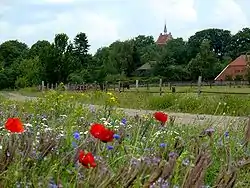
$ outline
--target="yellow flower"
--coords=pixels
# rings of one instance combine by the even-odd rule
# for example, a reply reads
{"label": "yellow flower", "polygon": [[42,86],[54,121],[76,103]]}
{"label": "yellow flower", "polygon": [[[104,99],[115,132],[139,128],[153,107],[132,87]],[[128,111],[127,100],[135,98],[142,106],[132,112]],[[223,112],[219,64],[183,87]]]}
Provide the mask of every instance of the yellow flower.
{"label": "yellow flower", "polygon": [[114,102],[116,101],[115,97],[111,97],[110,100]]}
{"label": "yellow flower", "polygon": [[107,92],[108,95],[112,96],[114,95],[110,92]]}

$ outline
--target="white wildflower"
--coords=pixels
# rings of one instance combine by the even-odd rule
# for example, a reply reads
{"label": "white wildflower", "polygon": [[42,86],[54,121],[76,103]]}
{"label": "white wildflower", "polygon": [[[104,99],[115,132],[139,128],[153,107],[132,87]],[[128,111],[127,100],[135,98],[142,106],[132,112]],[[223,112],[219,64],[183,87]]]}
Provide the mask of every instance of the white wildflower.
{"label": "white wildflower", "polygon": [[67,115],[60,115],[60,117],[65,118],[67,118]]}
{"label": "white wildflower", "polygon": [[48,127],[47,126],[44,130],[45,132],[49,132],[53,130],[52,129]]}
{"label": "white wildflower", "polygon": [[32,127],[32,124],[28,123],[23,125],[27,126],[25,127]]}

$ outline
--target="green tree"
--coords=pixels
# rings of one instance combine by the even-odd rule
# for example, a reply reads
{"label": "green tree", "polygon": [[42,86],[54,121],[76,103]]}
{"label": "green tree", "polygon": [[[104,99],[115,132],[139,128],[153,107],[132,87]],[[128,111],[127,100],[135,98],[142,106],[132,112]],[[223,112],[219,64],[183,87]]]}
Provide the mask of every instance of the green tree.
{"label": "green tree", "polygon": [[88,40],[86,34],[81,32],[82,33],[77,34],[75,38],[74,37],[74,42],[73,49],[74,55],[78,62],[77,66],[83,68],[88,69],[88,57],[89,57],[87,53],[88,53],[89,47]]}
{"label": "green tree", "polygon": [[188,78],[187,75],[186,65],[187,63],[187,57],[186,42],[184,42],[182,38],[178,38],[170,41],[164,46],[162,51],[161,52],[161,56],[160,58],[155,65],[153,69],[154,75],[157,76],[162,76],[169,80],[185,80]]}
{"label": "green tree", "polygon": [[215,52],[211,51],[210,45],[210,41],[206,40],[204,40],[201,45],[200,47],[200,51],[198,53],[195,58],[194,58],[189,62],[187,67],[190,73],[191,79],[194,80],[196,80],[200,75],[205,80],[213,80],[218,73],[219,73],[221,69],[221,65],[219,61],[216,57],[216,56]]}
{"label": "green tree", "polygon": [[194,58],[197,54],[199,52],[199,48],[203,41],[205,40],[209,40],[210,42],[210,49],[220,58],[222,58],[227,52],[227,45],[230,43],[231,39],[232,36],[230,31],[221,29],[211,28],[213,29],[207,29],[200,31],[196,32],[194,35],[189,38],[188,43],[188,53],[190,58]]}
{"label": "green tree", "polygon": [[29,54],[28,56],[29,58],[33,58],[37,56],[39,56],[40,59],[42,59],[43,54],[46,50],[48,48],[51,46],[50,42],[49,42],[45,40],[41,40],[37,41],[35,44],[34,43],[31,47],[28,54]]}
{"label": "green tree", "polygon": [[247,53],[250,49],[250,28],[243,28],[243,29],[234,35],[233,35],[231,40],[227,47],[228,55],[233,59],[234,59],[243,54]]}
{"label": "green tree", "polygon": [[28,46],[24,43],[22,43],[17,40],[10,40],[5,42],[0,45],[0,61],[3,62],[3,66],[5,67],[9,67],[12,63],[13,64],[16,59],[21,57],[25,57],[27,55],[28,51]]}
{"label": "green tree", "polygon": [[[42,80],[42,76],[41,76],[44,71],[44,67],[42,65],[38,56],[35,57],[31,59],[23,59],[19,65],[18,67],[19,71],[19,75],[18,76],[21,81],[26,83],[25,86],[35,86],[41,84]],[[21,79],[22,78],[24,79]]]}

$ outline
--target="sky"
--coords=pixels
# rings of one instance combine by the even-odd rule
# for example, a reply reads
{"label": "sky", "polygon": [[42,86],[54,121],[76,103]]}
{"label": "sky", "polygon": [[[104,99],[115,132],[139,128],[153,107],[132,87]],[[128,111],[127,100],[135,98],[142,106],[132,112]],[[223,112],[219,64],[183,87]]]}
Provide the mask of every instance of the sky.
{"label": "sky", "polygon": [[250,12],[247,7],[250,7],[250,0],[0,0],[0,43],[9,40],[18,40],[24,42],[30,46],[38,40],[46,40],[53,41],[55,34],[62,33],[66,33],[72,41],[76,34],[80,32],[86,33],[90,44],[90,53],[94,53],[98,48],[110,45],[113,41],[130,39],[139,35],[151,35],[156,39],[163,30],[165,22],[169,33],[170,31],[174,38],[181,37],[186,40],[197,31],[209,28],[218,28],[230,30],[233,34],[245,27],[250,27]]}

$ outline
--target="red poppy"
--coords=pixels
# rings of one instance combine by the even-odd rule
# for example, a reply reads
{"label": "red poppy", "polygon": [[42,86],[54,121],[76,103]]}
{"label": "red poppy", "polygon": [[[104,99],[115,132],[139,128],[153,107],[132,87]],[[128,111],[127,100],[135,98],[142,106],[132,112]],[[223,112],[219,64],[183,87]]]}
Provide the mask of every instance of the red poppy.
{"label": "red poppy", "polygon": [[103,142],[107,143],[108,142],[112,142],[113,140],[114,132],[108,129],[104,129],[101,133],[99,139]]}
{"label": "red poppy", "polygon": [[24,128],[22,123],[19,118],[8,118],[5,124],[5,128],[11,132],[14,133],[20,133],[24,132]]}
{"label": "red poppy", "polygon": [[92,153],[89,152],[85,154],[83,150],[80,150],[79,153],[79,158],[78,158],[80,163],[85,167],[88,168],[93,167],[93,168],[97,166],[97,164],[95,162],[94,155],[93,157]]}
{"label": "red poppy", "polygon": [[108,142],[112,142],[113,140],[113,138],[114,132],[108,129],[103,125],[101,124],[95,123],[91,125],[90,131],[91,135],[92,135],[96,138],[100,139],[101,141],[106,143]]}
{"label": "red poppy", "polygon": [[162,112],[155,112],[154,115],[155,119],[161,122],[163,126],[167,121],[168,119],[168,115]]}
{"label": "red poppy", "polygon": [[101,134],[102,131],[105,130],[105,126],[101,124],[95,123],[93,124],[92,125],[90,129],[90,130],[91,136],[92,134],[95,138],[99,138]]}

